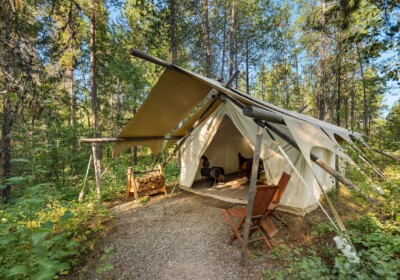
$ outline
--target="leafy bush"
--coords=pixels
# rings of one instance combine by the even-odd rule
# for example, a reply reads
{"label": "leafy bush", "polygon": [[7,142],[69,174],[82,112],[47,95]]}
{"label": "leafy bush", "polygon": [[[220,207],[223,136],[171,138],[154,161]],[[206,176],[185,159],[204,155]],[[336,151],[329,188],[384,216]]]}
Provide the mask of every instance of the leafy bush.
{"label": "leafy bush", "polygon": [[[93,233],[102,229],[102,224],[106,217],[106,212],[104,208],[95,202],[89,202],[82,204],[62,199],[63,195],[54,185],[46,183],[38,183],[40,175],[46,170],[42,167],[39,172],[37,165],[32,165],[32,174],[22,173],[22,176],[8,178],[3,184],[12,184],[16,190],[8,205],[0,205],[0,279],[7,279],[51,279],[58,274],[66,273],[71,266],[76,263],[81,253],[87,250],[90,245],[85,243]],[[24,162],[28,164],[29,160]]]}
{"label": "leafy bush", "polygon": [[[349,234],[360,258],[360,263],[350,263],[340,251],[328,243],[322,246],[320,251],[308,250],[308,254],[301,257],[295,255],[284,247],[280,247],[275,253],[273,249],[270,253],[270,259],[284,259],[283,269],[276,271],[263,271],[263,278],[268,279],[400,279],[400,221],[399,208],[400,186],[398,177],[399,166],[387,166],[385,172],[390,179],[386,182],[375,181],[375,184],[380,186],[386,193],[382,196],[376,196],[380,203],[372,204],[356,194],[351,198],[360,205],[366,205],[369,212],[346,222]],[[358,169],[348,175],[367,193],[372,194],[370,182]],[[321,238],[329,236],[332,230],[330,224],[314,221],[313,226],[313,236]]]}

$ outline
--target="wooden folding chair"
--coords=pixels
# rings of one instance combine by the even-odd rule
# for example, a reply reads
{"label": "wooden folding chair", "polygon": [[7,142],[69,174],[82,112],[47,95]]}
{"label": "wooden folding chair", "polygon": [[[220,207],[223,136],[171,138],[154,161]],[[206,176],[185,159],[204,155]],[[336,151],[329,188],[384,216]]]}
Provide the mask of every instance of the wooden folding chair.
{"label": "wooden folding chair", "polygon": [[[275,185],[271,186],[264,185],[256,186],[256,191],[252,213],[249,239],[249,243],[261,240],[263,241],[265,247],[270,249],[273,248],[260,228],[260,224],[261,220],[265,215],[268,211],[268,208],[274,197],[279,187]],[[237,239],[243,244],[242,233],[243,235],[243,224],[245,220],[246,216],[246,207],[237,207],[229,209],[222,209],[223,213],[227,220],[233,232],[227,244],[231,245],[234,240]],[[250,239],[251,235],[255,232],[259,232],[261,237],[253,239]],[[239,219],[236,225],[231,217],[236,217]],[[250,252],[247,248],[247,254],[250,255]]]}
{"label": "wooden folding chair", "polygon": [[268,210],[265,215],[262,219],[261,222],[261,226],[267,234],[269,238],[273,238],[278,232],[277,228],[275,226],[271,220],[270,221],[269,216],[273,215],[274,217],[288,227],[288,226],[279,216],[275,211],[277,207],[278,207],[282,196],[285,190],[291,176],[285,172],[283,172],[280,179],[278,183],[279,188],[274,197],[268,208]]}
{"label": "wooden folding chair", "polygon": [[285,172],[283,172],[280,179],[278,183],[279,188],[277,192],[276,192],[271,204],[269,206],[269,211],[272,212],[277,208],[279,204],[291,176]]}

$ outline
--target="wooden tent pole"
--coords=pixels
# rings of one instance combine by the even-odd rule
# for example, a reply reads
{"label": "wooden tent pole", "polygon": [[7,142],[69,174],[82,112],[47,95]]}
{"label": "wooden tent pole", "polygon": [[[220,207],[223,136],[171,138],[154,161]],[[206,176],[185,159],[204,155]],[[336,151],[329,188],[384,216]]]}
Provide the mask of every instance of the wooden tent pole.
{"label": "wooden tent pole", "polygon": [[229,78],[227,82],[224,84],[222,85],[227,88],[228,87],[229,87],[238,75],[241,72],[238,70],[236,70]]}
{"label": "wooden tent pole", "polygon": [[393,160],[399,162],[400,162],[400,158],[397,157],[393,155],[389,154],[388,153],[378,149],[371,149],[374,151]]}
{"label": "wooden tent pole", "polygon": [[264,128],[258,125],[257,130],[257,134],[254,153],[253,160],[249,189],[248,197],[248,201],[246,211],[246,218],[244,224],[243,242],[242,246],[241,259],[240,263],[243,267],[245,265],[246,257],[246,253],[248,244],[250,228],[251,224],[251,219],[254,201],[258,170],[259,166],[260,153]]}
{"label": "wooden tent pole", "polygon": [[101,201],[102,198],[101,193],[101,178],[100,180],[101,166],[100,160],[98,157],[96,150],[96,145],[98,144],[92,143],[92,150],[93,160],[95,175],[95,179],[97,196],[99,201]]}
{"label": "wooden tent pole", "polygon": [[170,69],[176,70],[178,69],[174,68],[173,64],[160,59],[156,57],[150,55],[146,53],[132,48],[130,53],[131,55],[136,57],[158,65]]}
{"label": "wooden tent pole", "polygon": [[247,106],[243,108],[243,113],[244,115],[252,118],[257,119],[268,121],[274,123],[285,125],[286,125],[283,118],[278,114],[262,109],[251,106]]}

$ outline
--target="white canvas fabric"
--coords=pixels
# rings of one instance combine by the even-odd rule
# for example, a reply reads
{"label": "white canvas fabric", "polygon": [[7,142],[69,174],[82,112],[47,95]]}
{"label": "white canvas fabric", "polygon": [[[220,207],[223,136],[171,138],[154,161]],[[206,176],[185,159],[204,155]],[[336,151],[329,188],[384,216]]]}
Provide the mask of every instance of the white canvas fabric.
{"label": "white canvas fabric", "polygon": [[311,150],[315,147],[323,147],[328,150],[336,154],[350,163],[354,163],[347,154],[345,154],[341,147],[336,140],[332,141],[332,139],[327,135],[318,127],[316,125],[296,119],[292,117],[284,115],[283,118],[286,124],[292,135],[299,147],[309,165],[311,165],[312,162],[310,158]]}
{"label": "white canvas fabric", "polygon": [[[257,126],[251,118],[243,116],[241,109],[227,99],[209,118],[193,131],[181,147],[181,175],[180,184],[185,187],[191,187],[195,179],[200,178],[200,159],[203,154],[207,156],[214,166],[223,166],[227,174],[237,171],[238,165],[237,153],[241,152],[245,157],[252,157],[256,136]],[[326,190],[330,190],[334,184],[334,180],[325,172],[313,163],[309,166],[300,152],[275,136],[293,163],[300,172],[307,183],[306,187],[292,171],[291,168],[267,134],[266,132],[263,137],[261,155],[268,177],[272,179],[272,183],[277,183],[281,175],[284,171],[292,176],[281,200],[281,210],[302,214],[308,213],[317,207],[317,201],[320,197],[321,191],[311,169],[314,168],[314,172],[319,178]],[[333,166],[335,158],[332,152],[322,148],[312,149],[316,155]]]}

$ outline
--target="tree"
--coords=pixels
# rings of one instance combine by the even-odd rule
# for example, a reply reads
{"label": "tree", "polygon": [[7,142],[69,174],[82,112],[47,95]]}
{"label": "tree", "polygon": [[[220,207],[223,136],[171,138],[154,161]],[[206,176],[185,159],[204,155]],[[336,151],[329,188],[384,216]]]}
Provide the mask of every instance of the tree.
{"label": "tree", "polygon": [[[0,13],[0,37],[3,38],[1,45],[0,58],[0,73],[2,101],[2,132],[0,146],[1,144],[1,176],[6,179],[11,176],[11,166],[12,150],[11,135],[14,125],[25,111],[34,104],[37,92],[36,83],[33,72],[40,73],[40,62],[38,61],[36,45],[40,45],[38,34],[42,23],[33,16],[37,8],[34,4],[9,1],[3,1]],[[3,198],[6,202],[11,192],[11,185],[7,184],[0,192]]]}
{"label": "tree", "polygon": [[[98,4],[96,0],[90,0],[90,40],[89,44],[90,56],[90,75],[91,97],[92,124],[93,133],[94,137],[100,137],[99,129],[98,106],[97,90],[96,75],[97,71],[96,66],[96,29],[96,12],[98,8]],[[100,180],[101,168],[101,156],[99,146],[98,144],[92,144],[93,154],[93,158],[95,173],[97,195],[99,200],[101,200],[101,184]]]}

